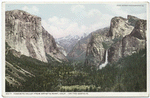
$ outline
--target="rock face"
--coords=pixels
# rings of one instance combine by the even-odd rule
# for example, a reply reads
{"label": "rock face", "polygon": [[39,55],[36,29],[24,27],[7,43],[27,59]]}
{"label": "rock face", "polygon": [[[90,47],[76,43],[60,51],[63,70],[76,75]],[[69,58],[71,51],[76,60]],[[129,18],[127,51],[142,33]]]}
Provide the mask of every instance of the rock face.
{"label": "rock face", "polygon": [[64,54],[60,52],[58,47],[57,46],[57,45],[54,38],[53,39],[53,35],[52,37],[42,26],[42,35],[44,46],[44,47],[46,54],[50,55],[52,57],[56,60],[60,62],[62,61],[60,60],[67,61],[66,57],[63,55]]}
{"label": "rock face", "polygon": [[134,16],[129,15],[127,16],[128,24],[129,24],[133,26],[135,26],[136,22],[140,19]]}
{"label": "rock face", "polygon": [[126,35],[131,34],[129,33],[133,30],[133,26],[132,26],[127,23],[127,19],[120,17],[115,17],[111,19],[110,29],[108,35],[106,36],[111,36],[112,40],[113,39],[120,37],[124,37]]}
{"label": "rock face", "polygon": [[134,29],[131,33],[130,35],[142,40],[146,40],[146,30],[147,32],[146,20],[138,20],[135,25]]}
{"label": "rock face", "polygon": [[109,59],[108,57],[109,62],[112,62],[117,61],[120,59],[118,58],[124,57],[129,55],[133,55],[131,54],[139,52],[139,50],[144,49],[146,46],[146,20],[141,20],[139,19],[136,23],[134,28],[132,32],[128,35],[127,35],[120,41],[119,41],[115,44],[110,47],[109,52]]}
{"label": "rock face", "polygon": [[85,65],[96,66],[97,66],[101,63],[104,62],[105,52],[106,52],[105,50],[106,46],[104,49],[103,43],[105,42],[109,42],[111,40],[110,37],[105,36],[108,34],[109,30],[108,26],[107,28],[101,29],[94,32],[92,32],[90,41],[89,41],[86,52],[86,56]]}
{"label": "rock face", "polygon": [[[60,53],[57,48],[56,45],[55,41],[51,35],[47,33],[46,34],[43,27],[42,29],[41,22],[41,18],[30,14],[24,11],[18,10],[14,10],[12,11],[6,11],[5,16],[5,36],[6,39],[5,40],[11,48],[15,50],[23,55],[29,56],[33,58],[35,58],[41,61],[46,62],[47,62],[47,60],[46,53],[50,54],[50,53],[54,52],[53,53],[57,52],[58,53],[55,57],[58,57],[58,54],[60,54],[60,56],[64,55]],[[61,59],[63,57],[59,58]],[[49,44],[51,45],[48,45]]]}
{"label": "rock face", "polygon": [[85,65],[90,65],[98,66],[102,63],[100,62],[104,62],[105,54],[106,49],[108,49],[108,61],[111,62],[115,62],[119,60],[120,58],[139,52],[139,50],[144,49],[146,46],[146,30],[147,32],[146,24],[146,20],[142,20],[136,17],[130,15],[129,14],[127,19],[125,19],[121,17],[116,17],[112,18],[110,26],[109,31],[105,31],[103,35],[100,33],[93,32],[92,35],[92,36],[87,48]]}
{"label": "rock face", "polygon": [[85,59],[86,53],[87,45],[89,42],[91,35],[90,33],[89,35],[80,39],[73,48],[68,54],[67,56],[68,60],[79,60],[84,61]]}
{"label": "rock face", "polygon": [[64,54],[64,56],[67,56],[67,53],[65,49],[63,48],[65,47],[63,47],[58,44],[57,43],[57,47],[60,49],[58,50]]}

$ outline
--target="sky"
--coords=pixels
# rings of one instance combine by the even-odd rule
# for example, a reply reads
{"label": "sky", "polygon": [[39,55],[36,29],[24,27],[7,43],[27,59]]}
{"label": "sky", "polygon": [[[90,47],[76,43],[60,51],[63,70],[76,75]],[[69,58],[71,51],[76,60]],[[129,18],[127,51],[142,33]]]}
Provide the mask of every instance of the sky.
{"label": "sky", "polygon": [[98,3],[92,4],[84,3],[76,4],[78,3],[70,4],[65,3],[60,4],[56,3],[50,4],[7,4],[5,5],[5,9],[6,11],[10,10],[14,10],[17,9],[26,11],[30,13],[31,14],[41,17],[42,20],[41,21],[43,27],[52,35],[56,38],[64,37],[68,35],[77,35],[81,36],[85,33],[88,34],[95,30],[110,26],[110,22],[112,18],[116,16],[120,16],[126,18],[127,18],[127,15],[132,15],[142,19],[146,19],[146,8],[147,8],[146,4],[142,3],[144,4],[120,4],[115,3],[111,4],[104,3],[102,4]]}

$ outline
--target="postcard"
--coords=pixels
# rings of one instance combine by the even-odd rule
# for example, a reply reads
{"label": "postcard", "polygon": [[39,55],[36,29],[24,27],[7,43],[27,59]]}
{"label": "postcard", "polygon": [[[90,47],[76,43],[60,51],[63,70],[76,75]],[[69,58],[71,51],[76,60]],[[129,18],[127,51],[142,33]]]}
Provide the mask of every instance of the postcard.
{"label": "postcard", "polygon": [[12,96],[31,96],[62,97],[69,96],[67,97],[79,96],[77,97],[86,96],[148,96],[149,79],[148,78],[149,74],[148,69],[148,49],[149,37],[148,17],[148,2],[75,2],[45,2],[41,3],[25,2],[3,2],[2,12],[3,20],[3,40],[2,38],[3,46],[3,96],[7,97]]}

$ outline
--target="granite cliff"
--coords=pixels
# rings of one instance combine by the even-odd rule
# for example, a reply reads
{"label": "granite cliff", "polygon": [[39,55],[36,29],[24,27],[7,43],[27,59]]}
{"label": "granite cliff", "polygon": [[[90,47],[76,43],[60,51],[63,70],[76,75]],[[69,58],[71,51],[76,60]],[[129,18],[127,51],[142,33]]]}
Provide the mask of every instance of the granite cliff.
{"label": "granite cliff", "polygon": [[29,56],[33,58],[37,59],[44,62],[48,62],[47,58],[47,54],[52,57],[56,60],[61,62],[61,60],[67,61],[67,60],[64,55],[60,52],[57,46],[53,37],[42,27],[41,22],[41,18],[34,15],[32,15],[24,11],[18,10],[15,10],[11,11],[6,11],[5,16],[5,40],[7,43],[11,48],[11,50],[15,50],[16,51],[22,55]]}
{"label": "granite cliff", "polygon": [[136,53],[140,51],[138,50],[145,49],[146,45],[146,20],[143,20],[139,19],[135,24],[135,26],[131,33],[127,35],[121,40],[116,43],[109,48],[109,54],[108,52],[109,57],[109,59],[108,57],[109,62],[113,62],[119,60],[119,58],[124,57],[129,55],[133,55],[131,54]]}
{"label": "granite cliff", "polygon": [[86,58],[85,63],[87,65],[93,66],[97,65],[97,67],[100,63],[104,62],[104,58],[107,47],[104,47],[104,44],[107,43],[109,45],[111,42],[112,44],[111,39],[110,37],[107,37],[107,32],[109,32],[109,27],[101,29],[100,29],[91,33],[91,37],[89,42],[87,46],[86,54]]}
{"label": "granite cliff", "polygon": [[134,16],[129,15],[128,14],[127,19],[120,17],[116,17],[112,18],[110,24],[110,28],[106,28],[93,32],[89,43],[86,51],[86,56],[85,65],[96,66],[98,67],[100,64],[104,63],[105,59],[106,50],[108,50],[108,61],[112,63],[117,61],[121,58],[132,54],[135,53],[139,52],[139,50],[144,49],[146,46],[146,29],[147,31],[146,24],[146,20],[143,20],[138,18]]}

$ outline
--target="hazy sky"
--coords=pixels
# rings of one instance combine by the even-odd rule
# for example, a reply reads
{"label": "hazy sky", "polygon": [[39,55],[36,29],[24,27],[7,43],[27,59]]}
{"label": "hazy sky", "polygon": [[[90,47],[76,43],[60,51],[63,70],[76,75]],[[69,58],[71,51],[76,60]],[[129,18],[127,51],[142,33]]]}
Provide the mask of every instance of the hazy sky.
{"label": "hazy sky", "polygon": [[148,18],[146,16],[146,6],[147,8],[146,4],[118,4],[112,3],[114,4],[6,4],[6,10],[11,10],[18,9],[26,11],[30,13],[38,16],[42,18],[42,24],[45,29],[56,38],[62,37],[70,34],[73,35],[80,35],[80,36],[85,33],[89,33],[98,29],[109,26],[110,24],[111,18],[113,18],[115,16],[121,16],[125,18],[127,18],[127,15],[133,15],[140,18],[144,19]]}

